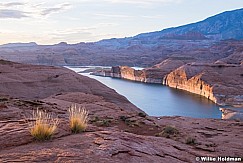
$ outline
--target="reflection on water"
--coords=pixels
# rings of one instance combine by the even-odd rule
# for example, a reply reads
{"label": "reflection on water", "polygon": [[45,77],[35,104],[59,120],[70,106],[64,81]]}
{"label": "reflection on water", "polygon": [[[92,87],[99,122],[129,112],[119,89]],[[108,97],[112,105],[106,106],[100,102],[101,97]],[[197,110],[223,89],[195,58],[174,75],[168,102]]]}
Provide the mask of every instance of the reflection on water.
{"label": "reflection on water", "polygon": [[[88,74],[81,74],[88,76],[97,80],[101,82],[111,88],[116,90],[120,94],[121,94],[138,107],[146,112],[147,114],[155,116],[185,116],[199,118],[221,118],[222,114],[218,106],[211,101],[201,96],[184,91],[175,89],[160,85],[156,84],[148,84],[118,79],[106,77],[93,76]],[[76,72],[80,71],[75,68],[70,68]]]}

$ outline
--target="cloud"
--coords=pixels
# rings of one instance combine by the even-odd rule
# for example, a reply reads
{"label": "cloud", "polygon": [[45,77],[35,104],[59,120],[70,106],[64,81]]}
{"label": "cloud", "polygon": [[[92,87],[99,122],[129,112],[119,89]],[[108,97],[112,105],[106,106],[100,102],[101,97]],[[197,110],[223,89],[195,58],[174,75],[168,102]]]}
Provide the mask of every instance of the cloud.
{"label": "cloud", "polygon": [[73,29],[73,30],[71,29],[54,31],[55,32],[49,32],[45,34],[50,38],[48,39],[52,40],[52,41],[57,43],[60,42],[68,42],[75,43],[80,42],[81,38],[85,39],[94,37],[92,36],[92,32],[87,28],[86,30],[85,27],[82,31],[82,29]]}
{"label": "cloud", "polygon": [[105,17],[118,18],[130,18],[134,17],[130,15],[118,14],[109,14],[99,13],[95,13],[97,14],[92,14],[96,16]]}
{"label": "cloud", "polygon": [[156,3],[158,4],[162,4],[175,3],[181,2],[181,0],[104,0],[104,1],[112,3],[128,4],[133,4],[144,5],[148,5]]}
{"label": "cloud", "polygon": [[161,19],[165,17],[164,15],[143,15],[140,17],[144,18],[149,19]]}
{"label": "cloud", "polygon": [[53,13],[57,13],[70,8],[72,6],[68,3],[63,3],[65,4],[60,4],[55,7],[46,8],[41,11],[41,15],[45,16]]}
{"label": "cloud", "polygon": [[28,17],[28,13],[18,9],[18,8],[16,7],[25,5],[25,3],[17,2],[9,2],[7,3],[0,3],[0,18],[5,18],[3,19],[12,18],[19,19],[21,18]]}
{"label": "cloud", "polygon": [[21,18],[28,17],[27,13],[19,10],[4,9],[0,9],[0,18],[14,18],[19,19]]}
{"label": "cloud", "polygon": [[12,2],[9,3],[0,3],[0,19],[3,18],[13,18],[18,19],[28,17],[35,17],[39,18],[47,16],[54,13],[58,13],[68,9],[72,6],[68,3],[57,4],[56,6],[48,7],[44,7],[45,3],[34,4],[34,5],[30,3]]}
{"label": "cloud", "polygon": [[104,38],[114,37],[119,35],[113,33],[109,33],[101,34],[96,30],[105,29],[108,27],[113,26],[113,27],[119,25],[115,23],[97,23],[97,24],[90,26],[85,26],[77,28],[68,28],[60,30],[49,31],[44,34],[52,38],[50,39],[56,42],[61,42],[63,41],[72,43],[76,43],[82,41],[86,42],[90,42],[96,40],[96,41],[100,40]]}
{"label": "cloud", "polygon": [[0,3],[0,7],[7,7],[20,6],[25,5],[25,3],[17,2],[11,2],[7,3]]}
{"label": "cloud", "polygon": [[62,30],[56,30],[53,32],[48,34],[55,35],[68,35],[82,33],[91,33],[98,29],[102,28],[106,28],[112,26],[114,26],[112,27],[119,25],[115,23],[98,23],[98,24],[90,26],[83,27],[77,28],[70,28]]}

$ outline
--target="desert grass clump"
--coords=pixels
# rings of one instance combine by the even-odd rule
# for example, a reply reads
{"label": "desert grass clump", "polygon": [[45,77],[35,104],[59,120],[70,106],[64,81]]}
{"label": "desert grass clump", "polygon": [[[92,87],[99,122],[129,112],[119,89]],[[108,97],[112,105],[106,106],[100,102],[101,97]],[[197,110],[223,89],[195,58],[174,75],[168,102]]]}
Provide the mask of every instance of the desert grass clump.
{"label": "desert grass clump", "polygon": [[189,137],[186,139],[186,144],[193,145],[197,144],[197,142],[195,138]]}
{"label": "desert grass clump", "polygon": [[69,109],[69,116],[70,128],[73,134],[74,133],[79,133],[85,131],[87,127],[88,123],[88,111],[83,107],[81,108],[80,106],[78,109],[76,105],[72,105]]}
{"label": "desert grass clump", "polygon": [[57,118],[53,118],[53,116],[45,111],[44,111],[37,109],[38,110],[34,110],[31,118],[33,121],[29,123],[29,127],[30,133],[36,140],[42,141],[51,139],[57,129],[57,127],[59,123],[59,119]]}
{"label": "desert grass clump", "polygon": [[162,131],[163,132],[161,132],[157,134],[156,135],[156,136],[160,136],[168,138],[170,138],[177,135],[178,134],[179,134],[178,128],[177,130],[174,126],[170,126],[168,125],[164,127]]}

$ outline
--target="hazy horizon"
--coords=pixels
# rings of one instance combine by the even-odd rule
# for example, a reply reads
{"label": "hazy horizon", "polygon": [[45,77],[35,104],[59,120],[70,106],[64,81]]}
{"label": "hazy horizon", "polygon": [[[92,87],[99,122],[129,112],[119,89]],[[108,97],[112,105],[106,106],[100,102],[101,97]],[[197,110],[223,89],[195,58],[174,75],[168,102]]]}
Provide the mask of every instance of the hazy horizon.
{"label": "hazy horizon", "polygon": [[12,1],[2,0],[0,3],[0,22],[1,20],[0,35],[1,39],[0,44],[13,43],[22,43],[35,42],[41,45],[52,44],[56,44],[60,42],[66,42],[70,44],[73,44],[81,42],[94,42],[104,39],[130,37],[142,33],[157,31],[171,27],[175,27],[200,21],[222,12],[243,8],[243,4],[242,0],[235,0],[233,1],[223,0],[219,2],[207,0],[197,0],[193,1],[187,0],[117,0],[71,0],[67,1],[63,0],[56,2],[52,0],[47,1],[35,0],[18,0]]}

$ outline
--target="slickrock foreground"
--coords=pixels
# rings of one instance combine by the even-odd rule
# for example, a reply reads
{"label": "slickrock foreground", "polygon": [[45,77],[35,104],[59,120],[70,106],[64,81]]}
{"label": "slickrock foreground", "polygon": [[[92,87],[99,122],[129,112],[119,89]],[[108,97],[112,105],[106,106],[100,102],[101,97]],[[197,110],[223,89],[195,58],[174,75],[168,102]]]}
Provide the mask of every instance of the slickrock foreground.
{"label": "slickrock foreground", "polygon": [[[25,65],[0,60],[0,67],[0,162],[113,162],[157,162],[195,162],[196,156],[210,156],[215,157],[220,156],[243,157],[243,141],[243,122],[231,120],[199,119],[180,117],[153,117],[147,116],[139,109],[133,105],[125,98],[117,93],[113,90],[94,80],[77,74],[64,68],[41,66]],[[30,135],[25,121],[36,107],[46,110],[50,113],[56,114],[61,120],[58,130],[52,140],[44,142],[37,142]],[[67,108],[74,103],[85,107],[89,112],[90,119],[88,128],[86,132],[73,135],[69,130],[68,117]],[[174,135],[169,135],[169,138],[163,137],[160,133],[166,125],[174,126],[179,132]],[[188,141],[192,137],[195,141]]]}

